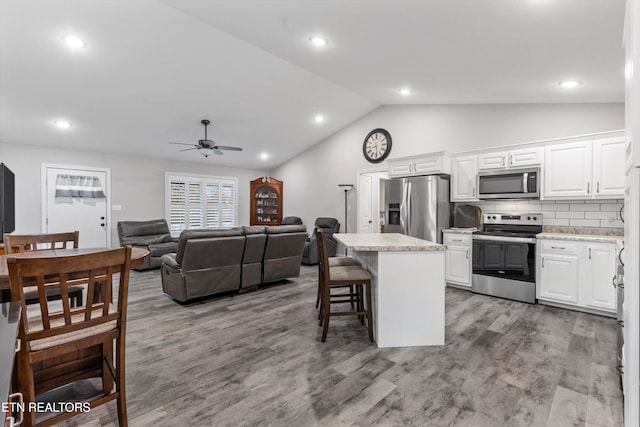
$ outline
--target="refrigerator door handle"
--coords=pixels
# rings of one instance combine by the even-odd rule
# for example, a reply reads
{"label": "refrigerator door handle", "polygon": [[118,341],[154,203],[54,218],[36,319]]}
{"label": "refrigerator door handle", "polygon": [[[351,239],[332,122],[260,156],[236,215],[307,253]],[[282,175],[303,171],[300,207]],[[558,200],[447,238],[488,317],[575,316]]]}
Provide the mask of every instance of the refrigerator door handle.
{"label": "refrigerator door handle", "polygon": [[412,221],[411,214],[412,210],[411,201],[411,195],[412,185],[409,181],[407,184],[406,203],[407,206],[406,211],[406,225],[407,223],[405,234],[410,235],[411,235],[411,219]]}
{"label": "refrigerator door handle", "polygon": [[402,195],[400,209],[400,224],[402,228],[402,232],[407,235],[407,230],[408,226],[407,221],[408,216],[407,213],[407,197],[408,187],[407,189],[408,183],[403,181],[402,190]]}

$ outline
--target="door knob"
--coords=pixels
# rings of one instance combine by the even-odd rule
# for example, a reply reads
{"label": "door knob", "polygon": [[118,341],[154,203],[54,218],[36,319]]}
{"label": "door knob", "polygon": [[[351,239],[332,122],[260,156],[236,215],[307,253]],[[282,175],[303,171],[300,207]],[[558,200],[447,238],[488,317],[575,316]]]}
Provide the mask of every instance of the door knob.
{"label": "door knob", "polygon": [[103,227],[105,226],[105,223],[103,223],[99,224]]}
{"label": "door knob", "polygon": [[101,216],[100,219],[103,220],[106,218],[103,216]]}

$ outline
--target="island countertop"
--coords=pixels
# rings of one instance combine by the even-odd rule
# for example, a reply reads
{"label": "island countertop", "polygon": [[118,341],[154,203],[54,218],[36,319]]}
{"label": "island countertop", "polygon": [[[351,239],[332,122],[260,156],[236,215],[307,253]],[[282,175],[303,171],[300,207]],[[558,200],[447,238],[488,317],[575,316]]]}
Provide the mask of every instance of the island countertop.
{"label": "island countertop", "polygon": [[446,250],[446,246],[444,245],[424,240],[398,233],[337,233],[332,236],[338,241],[348,248],[355,251],[368,251],[373,252],[390,251],[442,251]]}

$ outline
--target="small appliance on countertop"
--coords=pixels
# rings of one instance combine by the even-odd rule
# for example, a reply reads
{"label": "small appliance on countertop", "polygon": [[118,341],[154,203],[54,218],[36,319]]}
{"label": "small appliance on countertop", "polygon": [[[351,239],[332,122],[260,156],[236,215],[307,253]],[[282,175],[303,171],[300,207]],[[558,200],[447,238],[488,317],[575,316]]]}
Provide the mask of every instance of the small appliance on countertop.
{"label": "small appliance on countertop", "polygon": [[485,213],[483,216],[484,230],[473,232],[472,292],[485,294],[530,303],[536,303],[536,235],[542,231],[542,213]]}
{"label": "small appliance on countertop", "polygon": [[453,217],[453,228],[459,229],[463,229],[470,228],[480,229],[481,224],[482,220],[482,212],[480,208],[476,206],[470,205],[457,205],[454,210]]}

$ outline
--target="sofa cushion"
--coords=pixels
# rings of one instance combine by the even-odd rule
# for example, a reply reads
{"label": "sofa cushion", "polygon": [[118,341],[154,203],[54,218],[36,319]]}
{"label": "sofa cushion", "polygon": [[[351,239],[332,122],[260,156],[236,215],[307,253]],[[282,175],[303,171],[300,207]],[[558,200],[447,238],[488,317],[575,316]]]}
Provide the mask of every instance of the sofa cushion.
{"label": "sofa cushion", "polygon": [[306,233],[307,230],[305,225],[282,225],[278,226],[266,226],[265,229],[266,234],[274,234],[291,233],[302,232]]}
{"label": "sofa cushion", "polygon": [[170,233],[167,223],[165,219],[157,219],[159,220],[139,221],[124,221],[118,222],[118,234],[121,239],[133,236],[160,235],[165,235]]}
{"label": "sofa cushion", "polygon": [[196,239],[213,238],[233,236],[243,236],[243,230],[240,228],[235,228],[231,229],[210,229],[188,230],[184,230],[179,237],[177,251],[176,261],[180,264],[182,264],[185,249],[187,241],[191,239]]}
{"label": "sofa cushion", "polygon": [[244,235],[263,234],[265,233],[265,227],[263,226],[244,226],[242,227],[243,233]]}

